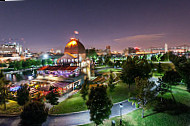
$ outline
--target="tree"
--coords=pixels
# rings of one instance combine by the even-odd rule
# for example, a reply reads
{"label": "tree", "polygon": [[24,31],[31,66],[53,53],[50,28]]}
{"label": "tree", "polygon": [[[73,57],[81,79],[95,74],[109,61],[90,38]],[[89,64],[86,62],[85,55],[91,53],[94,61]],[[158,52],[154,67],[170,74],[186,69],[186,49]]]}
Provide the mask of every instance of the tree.
{"label": "tree", "polygon": [[141,78],[137,77],[136,79],[135,77],[136,91],[137,92],[136,95],[137,101],[139,105],[142,109],[142,118],[144,118],[144,109],[149,107],[149,104],[150,106],[152,100],[154,99],[156,91],[154,90],[153,89],[154,85],[155,87],[155,83],[153,82],[148,81],[148,79],[146,78],[142,79],[144,78]]}
{"label": "tree", "polygon": [[116,65],[116,69],[118,67],[122,67],[121,66],[120,60],[116,60],[115,67]]}
{"label": "tree", "polygon": [[166,71],[166,72],[162,78],[163,82],[168,83],[170,87],[171,89],[172,87],[171,86],[176,84],[177,83],[181,81],[181,77],[177,71],[171,70],[170,71]]}
{"label": "tree", "polygon": [[163,95],[168,92],[169,92],[169,88],[168,84],[163,82],[161,78],[159,78],[158,82],[159,84],[157,88],[157,90],[159,93],[160,95],[161,93],[161,100],[162,102]]}
{"label": "tree", "polygon": [[112,102],[108,96],[106,91],[107,87],[103,86],[104,85],[100,86],[98,85],[97,87],[93,87],[91,88],[88,100],[86,103],[87,106],[90,111],[90,120],[95,122],[96,125],[102,124],[104,119],[108,119],[110,114],[111,114],[111,109],[113,105]]}
{"label": "tree", "polygon": [[53,61],[51,59],[47,59],[47,63],[48,65],[53,64]]}
{"label": "tree", "polygon": [[162,55],[163,54],[159,54],[155,56],[157,57],[156,58],[158,62],[160,62]]}
{"label": "tree", "polygon": [[111,57],[109,56],[105,56],[105,65],[111,65],[110,60]]}
{"label": "tree", "polygon": [[163,71],[162,67],[160,62],[159,62],[157,72],[158,70],[158,72],[160,75]]}
{"label": "tree", "polygon": [[177,69],[184,82],[187,86],[187,89],[190,93],[190,60],[189,60],[185,62],[181,62],[180,61],[179,66]]}
{"label": "tree", "polygon": [[50,87],[49,92],[46,96],[46,98],[47,102],[51,104],[52,105],[57,105],[59,103],[58,100],[59,98],[58,97],[60,96],[57,90],[57,87],[51,86]]}
{"label": "tree", "polygon": [[91,49],[86,49],[86,53],[87,57],[92,58],[97,57],[97,54],[95,48]]}
{"label": "tree", "polygon": [[112,67],[114,67],[114,64],[110,59],[107,64],[108,65]]}
{"label": "tree", "polygon": [[154,55],[151,56],[151,61],[157,61],[156,56]]}
{"label": "tree", "polygon": [[10,60],[9,64],[9,68],[14,68],[15,66],[15,61],[11,62]]}
{"label": "tree", "polygon": [[8,66],[4,63],[0,63],[0,67],[5,67]]}
{"label": "tree", "polygon": [[42,64],[44,67],[47,63],[47,60],[45,59],[42,60]]}
{"label": "tree", "polygon": [[113,91],[115,87],[115,84],[113,84],[114,80],[112,71],[110,70],[109,80],[108,84],[110,92],[114,92]]}
{"label": "tree", "polygon": [[16,61],[15,64],[14,68],[16,68],[16,70],[22,69],[22,61]]}
{"label": "tree", "polygon": [[32,101],[34,102],[29,102],[29,103],[25,105],[23,111],[20,116],[21,118],[21,125],[26,126],[40,125],[44,122],[46,121],[48,114],[48,110],[45,106],[44,103],[42,103],[38,101]]}
{"label": "tree", "polygon": [[0,104],[3,104],[4,106],[4,110],[6,110],[6,103],[8,96],[8,92],[9,90],[7,86],[9,82],[9,81],[6,80],[4,74],[3,75],[2,71],[0,71]]}
{"label": "tree", "polygon": [[42,65],[42,61],[40,60],[36,60],[34,64],[36,67]]}
{"label": "tree", "polygon": [[99,57],[98,60],[98,64],[101,65],[102,65],[103,62],[102,57]]}
{"label": "tree", "polygon": [[17,100],[18,104],[22,106],[26,104],[29,100],[29,90],[27,89],[27,85],[21,85],[19,89],[17,91]]}
{"label": "tree", "polygon": [[88,78],[86,78],[84,84],[83,83],[82,88],[80,92],[84,101],[86,100],[86,96],[88,95],[89,86],[89,82]]}
{"label": "tree", "polygon": [[26,68],[25,69],[30,67],[32,64],[32,60],[28,59],[29,60],[22,61],[22,68]]}
{"label": "tree", "polygon": [[133,59],[131,58],[129,56],[125,62],[122,67],[121,80],[127,84],[129,84],[129,89],[130,87],[130,85],[134,83],[135,83],[135,78],[137,77],[144,78],[148,78],[150,77],[151,67],[147,60],[143,59],[135,58]]}
{"label": "tree", "polygon": [[169,57],[170,59],[173,63],[174,64],[177,71],[180,75],[184,82],[187,86],[187,89],[190,93],[190,73],[189,75],[190,71],[190,60],[185,57],[185,55],[184,55],[180,57],[175,55],[171,53],[169,53]]}
{"label": "tree", "polygon": [[161,57],[161,61],[169,61],[169,53],[168,52],[162,55],[164,56]]}

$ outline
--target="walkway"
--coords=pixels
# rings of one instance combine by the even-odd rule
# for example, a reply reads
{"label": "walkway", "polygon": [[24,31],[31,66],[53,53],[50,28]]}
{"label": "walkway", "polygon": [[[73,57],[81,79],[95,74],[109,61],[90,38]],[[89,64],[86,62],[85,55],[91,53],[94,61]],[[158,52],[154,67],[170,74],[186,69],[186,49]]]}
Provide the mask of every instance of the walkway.
{"label": "walkway", "polygon": [[[89,111],[84,111],[82,112],[72,113],[60,116],[49,116],[47,120],[43,125],[44,126],[72,126],[86,124],[91,122],[90,119]],[[20,120],[19,117],[12,117],[10,118],[1,118],[0,121],[0,126],[17,126]],[[133,105],[127,101],[124,101],[120,103],[124,104],[123,105],[122,111],[122,115],[126,114],[135,110],[136,109],[134,105]],[[112,114],[109,116],[112,117],[119,116],[120,114],[120,110],[119,112],[120,106],[119,108],[119,103],[117,103],[113,105],[112,110]]]}

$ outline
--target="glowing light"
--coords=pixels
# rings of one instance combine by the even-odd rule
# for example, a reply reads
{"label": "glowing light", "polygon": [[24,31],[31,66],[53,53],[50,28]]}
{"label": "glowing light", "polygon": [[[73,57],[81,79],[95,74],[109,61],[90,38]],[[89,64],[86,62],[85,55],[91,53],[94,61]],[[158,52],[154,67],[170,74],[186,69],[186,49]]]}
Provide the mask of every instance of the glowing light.
{"label": "glowing light", "polygon": [[71,41],[66,45],[70,47],[71,46],[77,45],[77,42],[74,40]]}
{"label": "glowing light", "polygon": [[28,80],[32,80],[34,78],[32,76],[28,76]]}
{"label": "glowing light", "polygon": [[53,77],[52,73],[51,75],[50,73],[49,77]]}
{"label": "glowing light", "polygon": [[79,32],[78,31],[74,31],[75,34],[79,34]]}
{"label": "glowing light", "polygon": [[11,91],[16,91],[21,87],[19,86],[15,87],[11,87],[10,90]]}
{"label": "glowing light", "polygon": [[135,50],[139,50],[141,48],[137,47],[134,47]]}
{"label": "glowing light", "polygon": [[49,55],[48,54],[44,54],[43,57],[44,59],[48,59]]}

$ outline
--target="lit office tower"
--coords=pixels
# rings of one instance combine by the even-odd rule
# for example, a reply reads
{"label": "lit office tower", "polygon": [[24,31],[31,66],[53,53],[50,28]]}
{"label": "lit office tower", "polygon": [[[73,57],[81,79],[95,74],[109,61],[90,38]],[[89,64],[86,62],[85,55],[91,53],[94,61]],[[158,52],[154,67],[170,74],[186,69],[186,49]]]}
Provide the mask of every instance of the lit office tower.
{"label": "lit office tower", "polygon": [[111,52],[111,48],[108,44],[108,46],[106,46],[106,50],[107,54],[109,54],[110,56]]}
{"label": "lit office tower", "polygon": [[168,46],[165,42],[165,53],[169,52],[168,51]]}

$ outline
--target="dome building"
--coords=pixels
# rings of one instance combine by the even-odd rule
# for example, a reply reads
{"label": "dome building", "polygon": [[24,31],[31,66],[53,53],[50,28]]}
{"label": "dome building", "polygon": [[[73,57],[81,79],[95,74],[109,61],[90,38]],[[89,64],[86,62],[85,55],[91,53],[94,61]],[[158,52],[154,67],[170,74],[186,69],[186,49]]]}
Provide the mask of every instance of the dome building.
{"label": "dome building", "polygon": [[66,45],[64,51],[64,56],[63,56],[59,59],[58,60],[59,63],[64,64],[68,64],[73,65],[71,64],[76,64],[80,65],[86,58],[86,53],[84,45],[78,40],[80,39],[72,38],[71,39]]}
{"label": "dome building", "polygon": [[78,54],[82,54],[85,53],[85,48],[83,44],[77,39],[73,38],[71,38],[71,41],[67,43],[67,45],[65,47],[64,53]]}

